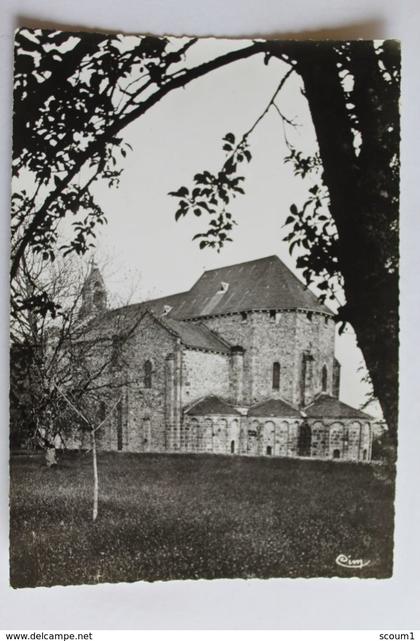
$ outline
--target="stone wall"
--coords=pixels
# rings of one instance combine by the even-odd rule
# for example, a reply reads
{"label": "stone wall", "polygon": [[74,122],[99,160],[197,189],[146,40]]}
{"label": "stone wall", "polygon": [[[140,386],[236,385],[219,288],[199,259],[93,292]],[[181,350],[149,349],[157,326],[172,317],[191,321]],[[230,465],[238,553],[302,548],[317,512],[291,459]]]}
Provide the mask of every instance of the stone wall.
{"label": "stone wall", "polygon": [[243,452],[249,455],[262,456],[295,457],[298,455],[298,443],[299,427],[302,421],[294,418],[265,417],[263,418],[247,418],[247,442],[243,447]]}
{"label": "stone wall", "polygon": [[[275,318],[271,320],[269,312],[248,312],[246,319],[242,319],[240,314],[212,318],[204,320],[206,324],[233,345],[241,345],[245,350],[243,360],[244,373],[243,380],[243,394],[242,403],[250,405],[268,397],[281,398],[292,401],[292,396],[294,372],[293,367],[296,319],[296,312],[287,312],[277,313]],[[280,362],[280,390],[273,390],[273,362]]]}
{"label": "stone wall", "polygon": [[[251,312],[243,320],[239,314],[208,319],[205,323],[233,345],[241,345],[245,351],[237,350],[230,356],[185,348],[180,344],[180,340],[165,328],[151,315],[145,315],[132,334],[119,345],[111,336],[86,351],[94,369],[108,363],[97,383],[109,384],[98,411],[98,419],[114,408],[97,435],[98,449],[123,450],[140,452],[159,451],[212,452],[216,454],[236,454],[252,456],[300,456],[329,459],[370,461],[372,445],[371,428],[369,422],[347,419],[300,419],[283,417],[212,416],[196,417],[182,416],[182,408],[201,397],[215,395],[244,408],[267,398],[281,398],[297,406],[302,396],[302,357],[310,354],[306,374],[306,402],[321,390],[323,385],[322,367],[326,367],[325,390],[328,394],[333,394],[334,344],[335,329],[333,321],[320,314],[293,311],[271,314],[267,312]],[[273,389],[273,363],[280,363],[279,389]],[[73,438],[74,447],[86,448],[90,445],[88,436]],[[151,363],[151,386],[147,382],[145,362]]]}
{"label": "stone wall", "polygon": [[[289,457],[301,457],[369,462],[371,458],[371,429],[369,423],[356,421],[348,419],[327,421],[313,420],[306,421],[294,418],[266,417],[257,418],[219,415],[192,417],[185,415],[181,431],[181,451],[198,453],[203,452],[233,455]],[[305,443],[305,429],[309,440]]]}
{"label": "stone wall", "polygon": [[[134,451],[161,451],[166,449],[165,415],[167,356],[178,349],[178,339],[161,326],[153,317],[148,315],[144,317],[133,336],[129,339],[124,347],[121,361],[126,373],[128,381],[125,398],[123,398],[123,449]],[[151,386],[149,389],[145,377],[145,361],[150,361],[152,365]]]}
{"label": "stone wall", "polygon": [[[295,376],[292,402],[297,405],[302,403],[301,372],[302,358],[305,353],[310,354],[313,358],[310,375],[305,392],[305,405],[309,404],[317,394],[323,391],[333,396],[333,381],[335,338],[335,323],[330,317],[313,313],[300,312],[296,314],[295,355]],[[322,370],[325,365],[327,373],[326,382],[326,389],[322,390]]]}
{"label": "stone wall", "polygon": [[181,431],[182,437],[182,450],[187,452],[225,454],[234,455],[243,453],[243,441],[244,437],[243,422],[245,419],[236,415],[228,416],[230,415],[194,416],[192,417],[185,415]]}
{"label": "stone wall", "polygon": [[[105,340],[95,342],[94,349],[86,347],[88,367],[92,372],[99,371],[103,365],[103,372],[96,382],[98,389],[103,386],[102,398],[98,402],[97,420],[100,421],[101,415],[106,416],[113,409],[102,427],[97,433],[98,449],[110,450],[145,451],[166,451],[165,415],[166,365],[167,355],[179,349],[179,340],[150,315],[145,315],[134,330],[129,336],[118,341],[111,336]],[[148,360],[151,365],[151,386],[147,385],[145,365]]]}
{"label": "stone wall", "polygon": [[187,405],[196,400],[205,396],[212,395],[220,396],[226,399],[229,395],[230,356],[228,355],[194,350],[185,348],[183,351],[182,368],[182,404]]}
{"label": "stone wall", "polygon": [[311,455],[320,458],[338,459],[354,461],[370,461],[372,456],[372,428],[369,422],[365,421],[350,419],[325,419],[321,420],[309,419],[308,421],[311,427],[312,436],[311,443]]}
{"label": "stone wall", "polygon": [[[306,391],[305,404],[309,403],[322,388],[322,367],[327,366],[327,384],[325,392],[333,394],[333,376],[335,325],[332,319],[321,314],[293,311],[284,311],[273,314],[268,311],[248,312],[244,321],[239,314],[209,318],[205,320],[205,324],[233,345],[240,345],[245,349],[244,360],[243,403],[250,405],[270,397],[283,399],[295,405],[301,404],[302,357],[305,352],[311,354],[313,358],[309,380]],[[280,364],[280,389],[273,389],[273,365],[276,361]],[[237,398],[229,400],[237,402]]]}
{"label": "stone wall", "polygon": [[[254,326],[252,314],[248,314],[246,321],[242,320],[240,313],[231,315],[221,316],[204,319],[204,324],[234,346],[241,345],[245,351],[243,359],[243,375],[242,402],[249,405],[252,392],[252,366],[256,348],[254,344]],[[233,402],[236,401],[234,391],[231,386],[229,394],[229,400]]]}

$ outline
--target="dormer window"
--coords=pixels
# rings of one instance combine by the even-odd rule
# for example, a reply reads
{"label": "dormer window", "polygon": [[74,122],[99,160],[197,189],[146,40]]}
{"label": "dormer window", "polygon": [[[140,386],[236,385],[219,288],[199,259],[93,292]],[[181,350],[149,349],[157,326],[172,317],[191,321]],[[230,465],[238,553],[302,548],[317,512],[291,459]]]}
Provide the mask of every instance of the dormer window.
{"label": "dormer window", "polygon": [[163,309],[162,316],[167,316],[173,308],[172,306],[168,305],[164,305]]}
{"label": "dormer window", "polygon": [[218,291],[219,294],[223,294],[227,292],[229,287],[229,283],[221,281],[223,282],[220,283],[220,287]]}

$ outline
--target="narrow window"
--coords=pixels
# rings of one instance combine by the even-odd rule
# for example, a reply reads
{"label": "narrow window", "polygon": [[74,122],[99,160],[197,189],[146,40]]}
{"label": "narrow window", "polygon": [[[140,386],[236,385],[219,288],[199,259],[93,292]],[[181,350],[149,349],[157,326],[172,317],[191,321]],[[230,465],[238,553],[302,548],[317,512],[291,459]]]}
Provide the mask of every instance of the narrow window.
{"label": "narrow window", "polygon": [[340,450],[336,449],[333,452],[333,458],[336,459],[340,459]]}
{"label": "narrow window", "polygon": [[144,364],[144,387],[148,389],[152,388],[152,364],[150,360],[147,360]]}
{"label": "narrow window", "polygon": [[326,365],[324,365],[322,369],[322,377],[321,375],[322,381],[322,391],[325,392],[327,391],[328,377],[328,371]]}
{"label": "narrow window", "polygon": [[365,448],[363,451],[363,460],[366,461],[367,459],[367,451]]}
{"label": "narrow window", "polygon": [[235,452],[235,442],[236,441],[232,440],[230,446],[231,455],[232,454],[236,453]]}
{"label": "narrow window", "polygon": [[272,448],[271,446],[267,446],[266,449],[266,455],[271,456],[272,454]]}
{"label": "narrow window", "polygon": [[247,320],[247,312],[241,312],[241,320],[244,324]]}
{"label": "narrow window", "polygon": [[312,439],[311,428],[309,424],[305,421],[299,426],[298,435],[297,446],[297,450],[298,456],[308,457],[311,456],[311,447]]}
{"label": "narrow window", "polygon": [[273,363],[272,382],[272,386],[273,390],[279,390],[280,388],[280,364],[279,362],[275,362]]}
{"label": "narrow window", "polygon": [[276,321],[276,310],[270,310],[269,315],[271,323]]}

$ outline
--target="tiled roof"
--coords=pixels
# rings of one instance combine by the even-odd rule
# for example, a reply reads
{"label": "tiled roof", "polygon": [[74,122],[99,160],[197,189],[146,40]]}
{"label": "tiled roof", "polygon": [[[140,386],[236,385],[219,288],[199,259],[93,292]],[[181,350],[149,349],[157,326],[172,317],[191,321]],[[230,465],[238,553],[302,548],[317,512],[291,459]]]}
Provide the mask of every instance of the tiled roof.
{"label": "tiled roof", "polygon": [[183,292],[107,311],[86,326],[87,333],[109,338],[114,334],[132,329],[148,309],[157,317],[177,321],[214,315],[254,310],[263,310],[302,309],[332,314],[326,306],[319,303],[315,295],[304,286],[301,282],[284,264],[276,255],[264,258],[207,271],[206,270],[188,292]]}
{"label": "tiled roof", "polygon": [[[166,306],[172,307],[167,317],[180,320],[252,310],[291,309],[302,309],[332,314],[331,310],[319,303],[317,298],[286,266],[276,255],[212,270],[205,271],[189,291],[131,305],[121,309],[131,315],[137,315],[147,308],[160,317]],[[114,310],[107,315],[117,314],[119,310]]]}
{"label": "tiled roof", "polygon": [[349,418],[372,419],[371,416],[360,410],[352,407],[333,397],[326,394],[321,394],[317,399],[304,410],[305,414],[310,418]]}
{"label": "tiled roof", "polygon": [[193,416],[214,415],[236,415],[240,416],[239,412],[233,407],[223,400],[215,396],[209,396],[196,403],[186,411],[186,414]]}
{"label": "tiled roof", "polygon": [[207,271],[200,278],[193,286],[184,299],[180,299],[175,307],[172,315],[177,318],[191,318],[253,310],[288,309],[302,309],[327,313],[333,313],[324,305],[320,304],[316,297],[286,266],[277,256],[270,256],[264,258]]}
{"label": "tiled roof", "polygon": [[156,315],[145,303],[138,306],[132,306],[111,311],[96,319],[88,326],[82,340],[88,340],[98,336],[111,339],[113,335],[123,334],[127,335],[134,330],[136,326],[146,314],[150,313],[153,318],[169,331],[180,339],[183,345],[187,347],[226,354],[230,354],[230,346],[228,342],[222,339],[207,327],[201,323],[184,322]]}
{"label": "tiled roof", "polygon": [[272,399],[259,403],[250,408],[248,412],[248,416],[263,417],[301,417],[300,412],[295,408],[284,401],[279,399]]}
{"label": "tiled roof", "polygon": [[226,341],[222,340],[207,327],[200,323],[188,323],[171,319],[166,317],[158,320],[175,332],[179,337],[184,345],[191,348],[200,349],[222,353],[230,354],[230,347]]}
{"label": "tiled roof", "polygon": [[186,293],[180,293],[148,301],[137,303],[110,310],[92,319],[86,327],[86,333],[84,338],[88,339],[90,335],[94,334],[105,338],[111,338],[114,334],[126,333],[133,329],[147,311],[149,311],[157,317],[161,317],[166,306],[172,307],[176,306],[179,300],[182,300]]}

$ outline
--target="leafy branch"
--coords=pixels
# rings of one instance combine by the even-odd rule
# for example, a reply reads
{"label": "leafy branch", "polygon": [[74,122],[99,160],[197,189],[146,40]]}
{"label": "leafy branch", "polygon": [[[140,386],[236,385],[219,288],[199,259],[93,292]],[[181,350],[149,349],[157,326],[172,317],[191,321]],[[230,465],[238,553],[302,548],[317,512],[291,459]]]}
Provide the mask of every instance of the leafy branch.
{"label": "leafy branch", "polygon": [[222,140],[226,157],[220,170],[216,172],[205,170],[196,174],[193,178],[193,187],[182,186],[175,191],[170,191],[169,195],[179,199],[175,217],[176,221],[189,214],[199,217],[206,213],[210,218],[209,225],[207,231],[198,233],[192,239],[199,240],[200,250],[206,247],[215,248],[219,252],[226,242],[232,242],[230,234],[236,222],[228,208],[232,200],[239,194],[244,194],[243,182],[245,178],[237,173],[240,166],[251,161],[252,157],[248,140],[250,136],[269,111],[273,106],[286,123],[295,127],[294,122],[284,117],[275,102],[277,97],[287,80],[294,71],[292,63],[289,69],[279,83],[273,95],[262,112],[247,131],[237,141],[235,135],[231,132],[227,133]]}

